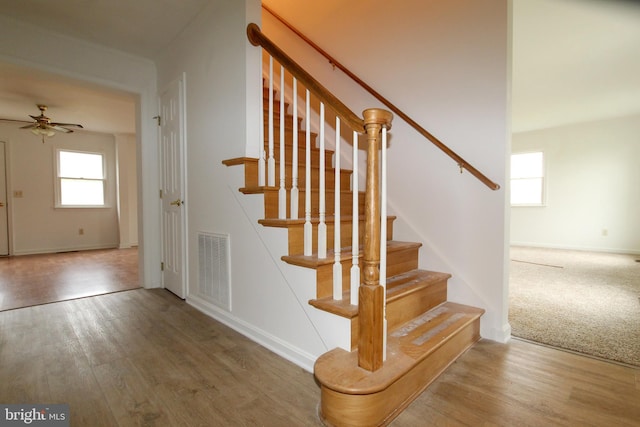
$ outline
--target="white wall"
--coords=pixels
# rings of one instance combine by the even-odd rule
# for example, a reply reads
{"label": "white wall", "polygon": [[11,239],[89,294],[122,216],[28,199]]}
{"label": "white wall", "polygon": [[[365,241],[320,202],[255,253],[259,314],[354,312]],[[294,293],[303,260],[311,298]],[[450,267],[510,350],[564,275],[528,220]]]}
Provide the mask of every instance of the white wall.
{"label": "white wall", "polygon": [[[341,3],[339,12],[332,16],[331,32],[320,23],[327,18],[326,14],[296,8],[292,1],[270,1],[271,6],[290,3],[275,10],[286,17],[298,15],[294,25],[353,72],[399,107],[469,162],[504,188],[493,193],[467,173],[461,175],[456,164],[399,119],[394,119],[389,150],[389,212],[397,215],[395,239],[423,242],[420,263],[422,268],[452,272],[449,289],[449,299],[487,309],[482,321],[481,332],[483,337],[503,341],[509,338],[505,282],[506,255],[505,160],[508,152],[510,35],[508,2],[497,0],[479,2],[470,0],[442,1],[407,0],[400,2],[374,1]],[[265,12],[263,19],[263,31],[338,96],[356,113],[382,105],[352,83],[338,70],[333,70],[327,60],[312,52]]]}
{"label": "white wall", "polygon": [[[314,289],[314,277],[299,277],[305,272],[291,271],[279,258],[286,250],[286,231],[263,228],[257,221],[264,215],[260,195],[246,196],[237,190],[244,185],[242,167],[227,167],[222,164],[223,160],[246,155],[247,146],[255,144],[259,127],[260,73],[260,51],[248,43],[246,36],[246,24],[260,19],[260,1],[223,0],[210,4],[158,58],[158,87],[162,89],[184,73],[186,82],[187,188],[185,197],[188,222],[188,302],[263,344],[287,358],[310,370],[316,357],[332,348],[332,344],[326,344],[310,319],[314,310],[307,302]],[[231,279],[232,309],[227,311],[213,305],[198,289],[198,236],[200,232],[228,234],[231,242]]]}
{"label": "white wall", "polygon": [[138,178],[137,191],[139,196],[138,219],[142,227],[139,233],[141,267],[140,278],[145,287],[156,287],[160,285],[160,246],[159,231],[158,174],[157,126],[152,117],[157,115],[157,97],[155,65],[149,60],[120,52],[90,43],[45,31],[37,27],[23,24],[0,16],[0,60],[20,65],[39,69],[129,92],[138,95],[136,126],[137,169],[142,172]]}
{"label": "white wall", "polygon": [[136,139],[135,135],[119,134],[115,136],[117,159],[118,195],[119,248],[127,248],[138,245],[138,219],[137,170]]}
{"label": "white wall", "polygon": [[[135,135],[114,135],[82,131],[77,131],[72,134],[58,134],[42,143],[40,138],[9,123],[0,123],[0,140],[6,142],[7,162],[8,215],[10,219],[11,254],[16,255],[65,251],[136,246],[138,241],[136,159]],[[107,208],[85,209],[62,209],[54,207],[54,156],[57,148],[85,151],[105,152],[108,182],[106,196]],[[14,190],[22,193],[21,197],[14,196]],[[84,234],[78,234],[81,227]]]}
{"label": "white wall", "polygon": [[640,169],[637,164],[640,157],[640,115],[631,116],[514,134],[512,152],[544,151],[546,167],[546,205],[541,207],[511,207],[511,244],[630,253],[640,253],[640,228],[637,223],[640,216]]}
{"label": "white wall", "polygon": [[[7,150],[8,213],[11,220],[11,253],[15,255],[117,247],[119,238],[118,229],[116,187],[116,162],[114,137],[110,135],[78,131],[68,135],[58,134],[42,143],[40,138],[9,123],[2,123],[0,127],[0,139],[8,143]],[[105,155],[107,186],[105,196],[106,208],[77,209],[55,208],[54,185],[56,149],[64,149],[101,152]],[[21,198],[14,195],[15,191],[21,192]],[[83,229],[84,234],[79,235],[79,229]]]}

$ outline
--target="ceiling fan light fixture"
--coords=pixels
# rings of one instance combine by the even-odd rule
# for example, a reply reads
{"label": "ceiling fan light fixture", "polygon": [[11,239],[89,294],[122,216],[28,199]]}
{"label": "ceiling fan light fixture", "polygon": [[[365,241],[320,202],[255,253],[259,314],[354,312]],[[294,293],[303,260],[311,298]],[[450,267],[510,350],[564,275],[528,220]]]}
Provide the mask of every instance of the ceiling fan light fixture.
{"label": "ceiling fan light fixture", "polygon": [[54,131],[50,129],[42,128],[37,127],[30,130],[34,135],[46,137],[50,137],[55,135]]}

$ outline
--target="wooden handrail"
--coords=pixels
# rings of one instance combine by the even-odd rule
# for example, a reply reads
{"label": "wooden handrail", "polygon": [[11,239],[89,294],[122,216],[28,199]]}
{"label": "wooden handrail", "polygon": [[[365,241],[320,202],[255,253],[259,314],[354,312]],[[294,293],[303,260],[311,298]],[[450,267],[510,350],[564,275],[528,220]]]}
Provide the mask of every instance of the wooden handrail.
{"label": "wooden handrail", "polygon": [[361,134],[365,133],[364,120],[351,111],[350,109],[285,53],[261,32],[260,28],[255,23],[250,23],[247,27],[247,35],[250,42],[255,46],[260,46],[265,50],[282,65],[313,94],[322,102],[332,108],[341,119],[355,131]]}
{"label": "wooden handrail", "polygon": [[353,80],[366,90],[412,127],[419,133],[431,142],[456,162],[462,170],[465,169],[492,190],[498,190],[500,185],[492,181],[447,146],[388,100],[331,56],[271,9],[263,3],[262,7],[307,43],[328,60],[331,65],[337,67]]}

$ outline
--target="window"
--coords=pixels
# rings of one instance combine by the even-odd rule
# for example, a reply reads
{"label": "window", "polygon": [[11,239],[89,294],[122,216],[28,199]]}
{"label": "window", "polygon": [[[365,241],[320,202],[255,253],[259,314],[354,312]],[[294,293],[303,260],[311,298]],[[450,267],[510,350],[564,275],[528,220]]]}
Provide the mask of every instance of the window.
{"label": "window", "polygon": [[526,205],[543,205],[544,187],[544,157],[542,152],[533,152],[529,153],[513,154],[511,157],[511,206]]}
{"label": "window", "polygon": [[105,188],[106,180],[104,170],[104,155],[100,153],[95,153],[61,150],[57,150],[57,170],[56,207],[105,207]]}

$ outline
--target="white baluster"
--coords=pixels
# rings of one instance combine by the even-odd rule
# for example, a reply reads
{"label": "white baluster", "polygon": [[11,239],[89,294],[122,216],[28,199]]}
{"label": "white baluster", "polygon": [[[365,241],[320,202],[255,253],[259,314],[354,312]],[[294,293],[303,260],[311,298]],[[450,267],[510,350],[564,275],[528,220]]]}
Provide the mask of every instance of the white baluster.
{"label": "white baluster", "polygon": [[297,80],[294,76],[293,81],[293,140],[292,163],[292,187],[290,191],[290,218],[297,219],[299,215],[298,210],[299,197],[298,182],[298,123],[297,100]]}
{"label": "white baluster", "polygon": [[[261,187],[265,185],[266,181],[266,155],[264,147],[264,123],[265,119],[264,112],[264,99],[263,90],[261,90],[260,98],[261,99],[260,118],[259,134],[258,151],[259,155],[258,166],[258,185]],[[261,82],[262,82],[262,68],[261,66],[260,74]],[[264,87],[261,83],[261,89]]]}
{"label": "white baluster", "polygon": [[318,236],[318,258],[323,259],[327,258],[327,232],[325,220],[326,212],[325,178],[325,143],[324,139],[325,121],[325,110],[324,103],[320,102],[320,133],[319,137],[320,141],[319,148],[320,153],[319,170],[319,213]]}
{"label": "white baluster", "polygon": [[353,149],[352,164],[353,162],[352,181],[353,204],[352,213],[352,266],[350,271],[351,275],[350,288],[350,304],[354,305],[358,305],[359,297],[360,276],[359,259],[359,207],[358,159],[358,135],[356,131],[353,132]]}
{"label": "white baluster", "polygon": [[[380,236],[380,284],[383,288],[383,294],[386,296],[386,281],[387,259],[387,128],[383,125],[382,132],[381,163],[381,187],[380,194],[381,202],[380,213],[381,217]],[[387,352],[387,329],[386,306],[386,297],[383,300],[383,361],[386,360]]]}
{"label": "white baluster", "polygon": [[268,148],[269,154],[267,163],[268,169],[268,176],[267,185],[271,187],[275,186],[275,169],[274,146],[274,128],[273,105],[273,57],[270,56],[269,61],[269,95],[268,118]]}
{"label": "white baluster", "polygon": [[313,240],[312,237],[311,210],[311,149],[310,142],[311,138],[310,129],[310,93],[308,89],[306,91],[305,119],[306,129],[306,148],[305,171],[305,222],[303,230],[304,232],[304,255],[308,256],[312,255]]}
{"label": "white baluster", "polygon": [[280,135],[279,142],[279,168],[280,186],[278,194],[279,205],[278,214],[279,219],[286,219],[286,210],[287,206],[285,182],[285,172],[286,168],[285,153],[285,129],[284,88],[284,73],[285,75],[284,66],[281,65],[280,70],[280,105],[279,128]]}
{"label": "white baluster", "polygon": [[340,193],[340,119],[336,115],[334,168],[335,172],[334,193],[335,197],[334,218],[334,255],[333,278],[333,300],[342,300],[342,275],[341,252],[341,233]]}

